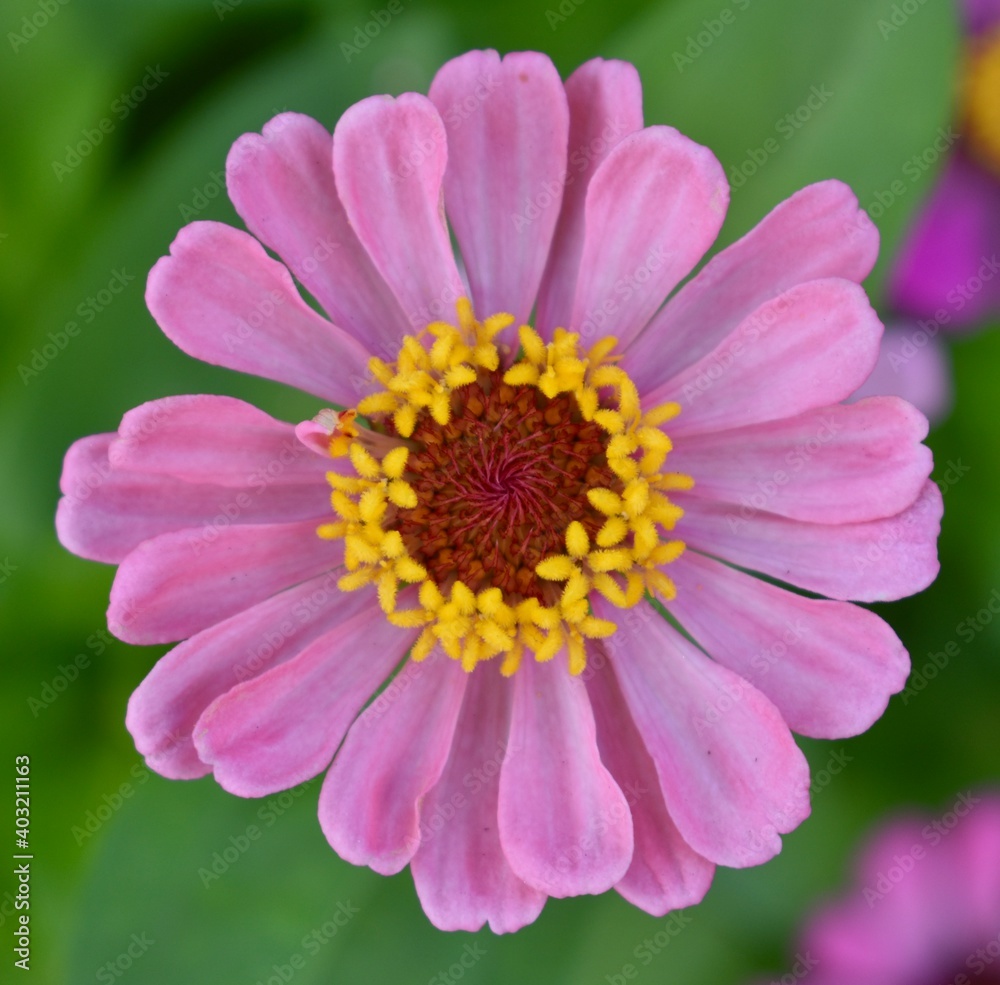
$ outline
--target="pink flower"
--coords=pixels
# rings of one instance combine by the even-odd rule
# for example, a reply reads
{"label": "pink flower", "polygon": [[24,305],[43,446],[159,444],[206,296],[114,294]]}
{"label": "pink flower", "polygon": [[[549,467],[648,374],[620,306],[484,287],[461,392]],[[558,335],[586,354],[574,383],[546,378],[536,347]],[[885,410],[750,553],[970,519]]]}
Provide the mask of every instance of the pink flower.
{"label": "pink flower", "polygon": [[[364,416],[324,409],[295,429],[231,397],[195,396],[160,399],[126,414],[118,433],[81,439],[67,453],[57,525],[63,543],[85,557],[119,564],[107,618],[117,636],[140,645],[184,640],[156,665],[130,701],[126,723],[150,766],[169,778],[214,777],[238,796],[265,796],[328,770],[318,805],[323,832],[342,857],[388,875],[410,864],[422,906],[439,928],[514,930],[535,919],[547,898],[616,890],[654,915],[701,900],[716,866],[764,863],[809,812],[807,763],[790,735],[845,737],[869,728],[908,675],[909,657],[889,626],[848,601],[892,600],[924,589],[935,577],[940,504],[922,415],[895,397],[842,405],[875,365],[882,329],[859,285],[875,261],[878,236],[847,187],[829,180],[800,191],[678,289],[718,234],[729,198],[723,170],[711,153],[667,126],[643,127],[639,76],[629,64],[591,60],[563,84],[546,56],[473,51],[443,66],[426,96],[371,97],[348,109],[331,135],[316,121],[288,112],[235,144],[227,164],[229,194],[254,237],[213,221],[189,224],[149,275],[147,303],[166,335],[196,358],[285,382]],[[811,599],[739,570],[748,569],[833,600]],[[301,300],[291,274],[319,301],[328,319]],[[651,607],[655,595],[690,639]],[[454,258],[441,197],[463,261]]]}
{"label": "pink flower", "polygon": [[949,129],[940,136],[941,150],[951,142],[955,145],[940,177],[917,216],[895,260],[888,287],[889,300],[898,313],[933,322],[933,329],[962,329],[1000,313],[1000,2],[996,0],[963,0],[962,7],[967,35],[967,48],[957,118],[960,135]]}
{"label": "pink flower", "polygon": [[841,899],[819,910],[807,927],[796,961],[807,970],[810,985],[990,985],[1000,981],[1000,797],[962,793],[946,812],[936,817],[914,817],[898,820],[881,828],[859,855],[855,888]]}

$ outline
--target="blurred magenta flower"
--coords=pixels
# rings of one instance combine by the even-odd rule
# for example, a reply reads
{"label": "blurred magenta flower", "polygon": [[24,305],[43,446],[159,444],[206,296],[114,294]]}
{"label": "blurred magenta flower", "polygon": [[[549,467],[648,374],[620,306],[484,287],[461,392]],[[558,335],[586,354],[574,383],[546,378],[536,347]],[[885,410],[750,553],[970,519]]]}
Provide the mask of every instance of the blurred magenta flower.
{"label": "blurred magenta flower", "polygon": [[859,856],[855,886],[846,896],[820,909],[807,925],[795,962],[808,970],[809,985],[993,985],[1000,982],[1000,798],[995,794],[961,793],[942,815],[899,819],[882,827]]}
{"label": "blurred magenta flower", "polygon": [[888,283],[888,298],[894,309],[905,315],[930,320],[948,330],[966,328],[1000,312],[1000,0],[963,0],[961,6],[967,35],[967,47],[958,111],[959,137],[941,175],[919,212],[896,258]]}
{"label": "blurred magenta flower", "polygon": [[[423,909],[440,928],[514,930],[535,919],[547,898],[616,890],[654,915],[701,900],[716,866],[766,862],[809,812],[807,764],[790,733],[842,738],[868,728],[907,679],[909,657],[891,629],[871,612],[846,602],[898,599],[933,581],[941,506],[922,414],[895,397],[842,405],[875,365],[882,328],[859,285],[877,256],[877,234],[846,186],[829,181],[800,190],[670,296],[718,235],[729,191],[715,156],[667,126],[643,127],[640,80],[630,64],[591,60],[563,83],[544,54],[471,52],[444,65],[426,96],[371,97],[348,109],[332,135],[312,119],[289,112],[236,142],[226,163],[229,195],[254,236],[212,221],[187,225],[150,274],[146,301],[165,334],[196,358],[287,383],[339,406],[293,427],[231,397],[193,396],[160,399],[127,413],[118,432],[81,439],[67,454],[57,524],[62,543],[82,556],[118,564],[108,617],[114,633],[140,645],[185,640],[160,660],[131,698],[126,722],[150,767],[171,778],[214,777],[233,794],[261,797],[328,771],[318,805],[323,832],[343,858],[391,874],[410,864]],[[746,568],[830,599],[809,598],[739,570]],[[692,642],[651,606],[663,602]],[[329,317],[301,299],[293,274]]]}

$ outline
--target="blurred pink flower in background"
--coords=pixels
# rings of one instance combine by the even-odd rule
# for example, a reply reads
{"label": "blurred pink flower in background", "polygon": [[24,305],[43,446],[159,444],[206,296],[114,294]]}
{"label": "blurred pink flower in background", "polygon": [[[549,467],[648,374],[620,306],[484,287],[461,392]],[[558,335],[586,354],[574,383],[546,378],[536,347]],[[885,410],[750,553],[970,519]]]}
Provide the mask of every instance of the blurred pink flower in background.
{"label": "blurred pink flower in background", "polygon": [[851,398],[852,402],[866,397],[888,394],[898,396],[916,406],[933,424],[942,420],[952,408],[953,388],[949,353],[939,334],[913,323],[895,321],[887,324],[877,362],[870,376]]}
{"label": "blurred pink flower in background", "polygon": [[961,6],[967,38],[957,117],[959,136],[939,178],[919,211],[896,257],[887,286],[888,302],[897,313],[919,319],[932,319],[947,331],[966,329],[997,314],[1000,309],[1000,0],[964,0]]}
{"label": "blurred pink flower in background", "polygon": [[949,354],[942,337],[950,332],[971,330],[1000,311],[1000,0],[965,0],[960,5],[966,37],[958,97],[955,129],[941,130],[934,150],[951,150],[928,197],[918,209],[892,263],[886,289],[888,307],[897,315],[887,328],[876,369],[853,399],[878,394],[897,394],[915,405],[935,424],[950,412],[953,397]]}
{"label": "blurred pink flower in background", "polygon": [[1000,795],[965,791],[940,815],[897,819],[881,827],[859,854],[854,888],[842,898],[819,909],[805,929],[790,972],[771,982],[807,981],[811,985],[998,985],[1000,981]]}

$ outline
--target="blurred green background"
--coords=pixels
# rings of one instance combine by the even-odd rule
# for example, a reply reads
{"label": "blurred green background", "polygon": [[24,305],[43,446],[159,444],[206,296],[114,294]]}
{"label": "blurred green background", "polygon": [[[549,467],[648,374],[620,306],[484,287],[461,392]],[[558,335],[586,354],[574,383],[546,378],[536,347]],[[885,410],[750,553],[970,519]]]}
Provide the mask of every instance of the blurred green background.
{"label": "blurred green background", "polygon": [[[894,698],[884,719],[856,740],[803,743],[816,774],[813,817],[787,838],[781,856],[759,869],[719,872],[707,899],[684,920],[651,918],[614,895],[549,902],[536,924],[511,937],[439,933],[419,909],[408,871],[388,879],[343,863],[327,847],[314,816],[320,781],[264,802],[238,800],[211,781],[169,782],[146,772],[122,723],[127,697],[165,648],[130,647],[101,635],[113,569],[71,556],[55,540],[53,520],[62,453],[80,435],[115,429],[125,410],[155,397],[188,392],[236,394],[289,421],[313,416],[313,402],[284,388],[192,361],[163,338],[143,304],[145,274],[191,217],[240,223],[223,193],[222,170],[231,141],[284,109],[310,113],[331,129],[346,106],[372,92],[424,91],[440,63],[469,47],[546,50],[564,75],[594,55],[630,59],[643,75],[647,123],[669,123],[712,148],[731,175],[775,136],[778,148],[737,189],[720,244],[735,239],[785,196],[814,179],[841,177],[868,206],[902,177],[907,192],[882,210],[883,259],[867,286],[878,306],[885,263],[937,169],[912,182],[903,167],[949,123],[959,40],[955,9],[943,0],[906,5],[870,0],[516,0],[477,9],[461,0],[396,0],[398,12],[361,48],[358,33],[386,3],[258,2],[251,0],[7,0],[0,39],[0,312],[3,383],[0,392],[0,636],[4,650],[0,736],[9,778],[16,754],[32,757],[32,981],[267,982],[291,973],[297,983],[413,982],[484,982],[604,983],[633,963],[644,981],[724,984],[791,968],[797,924],[808,907],[846,882],[852,850],[881,815],[916,806],[939,814],[964,790],[997,780],[1000,623],[976,617],[1000,587],[1000,334],[987,327],[952,344],[957,399],[951,417],[931,434],[939,482],[953,462],[968,470],[946,488],[941,577],[923,596],[881,608],[922,668],[951,642],[960,651],[920,690]],[[250,824],[262,832],[217,880],[202,876]],[[815,86],[831,96],[786,138],[778,124],[804,104]],[[12,962],[9,908],[0,907],[2,978]],[[96,129],[102,139],[76,165],[69,150]],[[105,306],[98,295],[116,275],[128,285]],[[106,970],[132,946],[132,968]],[[60,334],[70,320],[82,326],[75,338]],[[2,814],[13,820],[13,781]],[[14,888],[4,864],[0,897]],[[879,21],[902,22],[887,34]]]}

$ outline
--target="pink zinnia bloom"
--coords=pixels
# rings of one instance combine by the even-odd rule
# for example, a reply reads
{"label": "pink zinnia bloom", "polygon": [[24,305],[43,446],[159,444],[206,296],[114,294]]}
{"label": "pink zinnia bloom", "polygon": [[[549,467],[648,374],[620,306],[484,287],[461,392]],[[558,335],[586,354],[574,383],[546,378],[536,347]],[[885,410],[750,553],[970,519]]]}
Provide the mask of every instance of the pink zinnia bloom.
{"label": "pink zinnia bloom", "polygon": [[804,979],[812,985],[995,985],[1000,982],[1000,796],[969,792],[961,794],[941,815],[900,819],[883,826],[859,855],[855,888],[841,899],[820,909],[807,927],[791,973],[780,981]]}
{"label": "pink zinnia bloom", "polygon": [[897,312],[933,323],[934,329],[963,329],[1000,313],[1000,0],[964,0],[960,4],[967,34],[964,70],[957,115],[959,135],[934,188],[920,210],[900,250],[889,279],[888,297]]}
{"label": "pink zinnia bloom", "polygon": [[[640,80],[630,64],[594,59],[563,83],[547,56],[473,51],[443,66],[426,96],[370,97],[347,110],[331,135],[315,120],[287,112],[235,144],[227,162],[228,193],[254,236],[212,221],[189,224],[150,274],[146,301],[163,331],[188,353],[209,362],[282,381],[339,406],[293,428],[231,397],[193,396],[157,400],[127,413],[118,432],[81,439],[67,454],[57,526],[63,543],[82,556],[119,564],[107,618],[117,636],[140,645],[181,640],[132,695],[126,722],[150,767],[171,778],[207,775],[238,796],[265,796],[327,770],[318,808],[324,833],[343,858],[388,874],[410,865],[423,908],[438,927],[511,931],[535,919],[547,898],[616,890],[654,915],[701,900],[716,866],[764,863],[809,812],[807,764],[790,733],[842,738],[870,727],[908,676],[909,657],[889,626],[848,601],[896,600],[933,581],[941,504],[921,414],[896,397],[842,404],[875,366],[882,329],[859,284],[876,260],[877,233],[846,186],[830,180],[801,190],[674,292],[717,237],[729,199],[723,170],[712,154],[667,126],[643,127]],[[740,570],[745,568],[833,600],[808,598]],[[292,274],[326,311],[326,318],[301,299]],[[688,636],[652,608],[656,596]]]}

